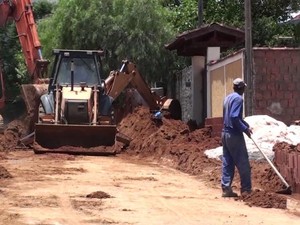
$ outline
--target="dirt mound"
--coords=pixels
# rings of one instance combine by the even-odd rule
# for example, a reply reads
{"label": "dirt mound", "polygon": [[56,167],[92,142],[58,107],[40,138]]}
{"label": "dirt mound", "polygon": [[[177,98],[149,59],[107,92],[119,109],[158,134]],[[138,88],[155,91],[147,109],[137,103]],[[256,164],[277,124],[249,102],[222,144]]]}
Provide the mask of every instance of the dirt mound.
{"label": "dirt mound", "polygon": [[113,197],[108,194],[102,191],[98,191],[91,193],[85,196],[88,198],[97,198],[100,199],[109,198]]}
{"label": "dirt mound", "polygon": [[[210,159],[204,153],[205,150],[215,148],[221,145],[221,141],[219,137],[211,137],[211,129],[207,128],[197,129],[193,131],[189,129],[188,125],[181,121],[163,118],[162,123],[157,123],[151,120],[151,115],[148,108],[138,107],[134,111],[121,121],[119,128],[121,132],[133,139],[126,150],[126,154],[144,158],[150,158],[178,169],[184,172],[202,177],[209,185],[220,188],[221,165],[221,161],[216,159]],[[267,163],[261,162],[251,162],[252,172],[252,178],[253,188],[257,190],[252,194],[243,200],[249,205],[264,207],[281,208],[286,208],[286,197],[273,193],[282,189],[282,184],[280,180]],[[239,191],[239,178],[237,172],[233,184],[233,188]]]}
{"label": "dirt mound", "polygon": [[80,147],[68,146],[64,146],[57,148],[52,149],[48,149],[41,147],[38,143],[34,142],[33,146],[35,153],[39,154],[40,153],[48,153],[57,154],[61,153],[75,155],[83,155],[102,156],[107,156],[116,155],[116,150],[115,152],[114,146],[100,146],[88,148]]}
{"label": "dirt mound", "polygon": [[8,159],[7,158],[5,154],[4,156],[5,153],[0,152],[0,160]]}
{"label": "dirt mound", "polygon": [[275,144],[273,148],[274,151],[284,151],[288,153],[294,152],[295,153],[300,153],[300,144],[294,145],[283,142],[279,142]]}
{"label": "dirt mound", "polygon": [[0,165],[0,179],[3,179],[12,178],[12,176],[6,169],[5,167],[4,169],[4,167]]}
{"label": "dirt mound", "polygon": [[[179,120],[175,120],[163,118],[161,123],[151,120],[151,115],[149,109],[145,107],[137,107],[122,120],[118,128],[120,132],[133,139],[129,145],[124,148],[118,147],[118,153],[122,153],[124,157],[130,157],[135,156],[141,158],[145,158],[157,161],[165,165],[171,166],[184,172],[201,177],[208,185],[219,188],[220,187],[221,165],[221,161],[216,159],[210,159],[204,153],[205,150],[215,148],[221,145],[220,137],[211,137],[211,128],[191,129],[191,126]],[[278,208],[286,207],[286,197],[273,193],[283,189],[283,184],[267,163],[261,162],[251,162],[253,188],[261,191],[256,191],[249,197],[243,200],[249,205]],[[18,139],[26,132],[27,125],[22,120],[16,120],[11,123],[0,138],[1,140],[0,150],[10,151],[16,148]],[[233,184],[233,189],[239,192],[239,177],[237,172]],[[268,196],[264,199],[262,196]]]}
{"label": "dirt mound", "polygon": [[0,152],[3,151],[14,151],[18,145],[20,138],[24,137],[28,132],[29,124],[28,126],[28,121],[29,121],[27,117],[23,115],[18,119],[14,120],[8,124],[7,124],[6,128],[3,133],[3,134],[0,135]]}
{"label": "dirt mound", "polygon": [[287,203],[286,198],[272,193],[261,190],[254,190],[252,193],[244,197],[241,197],[241,198],[247,205],[252,206],[256,206],[264,208],[277,208],[286,209],[287,205],[286,206]]}
{"label": "dirt mound", "polygon": [[284,185],[278,176],[273,170],[270,166],[269,164],[260,162],[252,162],[252,176],[256,186],[260,187],[266,191],[272,192],[276,192],[281,190],[285,188]]}

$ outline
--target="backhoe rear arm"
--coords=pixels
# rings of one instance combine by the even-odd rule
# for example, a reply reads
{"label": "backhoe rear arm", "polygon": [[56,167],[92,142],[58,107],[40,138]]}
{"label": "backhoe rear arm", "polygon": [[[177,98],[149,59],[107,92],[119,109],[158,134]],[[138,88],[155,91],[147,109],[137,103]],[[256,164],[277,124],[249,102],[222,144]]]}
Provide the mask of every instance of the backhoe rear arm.
{"label": "backhoe rear arm", "polygon": [[158,110],[161,104],[160,101],[160,97],[154,93],[151,92],[151,90],[147,84],[141,76],[135,64],[126,60],[124,61],[123,62],[122,67],[120,71],[112,71],[109,76],[105,81],[107,92],[108,95],[115,99],[119,96],[122,91],[130,84],[134,88],[135,88],[147,103],[151,111],[152,110]]}

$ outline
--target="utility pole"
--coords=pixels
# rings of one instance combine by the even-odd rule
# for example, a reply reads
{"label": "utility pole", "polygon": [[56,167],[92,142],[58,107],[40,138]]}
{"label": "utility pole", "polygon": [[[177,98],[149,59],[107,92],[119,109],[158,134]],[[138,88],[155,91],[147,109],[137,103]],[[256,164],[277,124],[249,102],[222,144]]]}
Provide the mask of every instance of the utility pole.
{"label": "utility pole", "polygon": [[198,27],[201,27],[203,23],[203,0],[198,0]]}
{"label": "utility pole", "polygon": [[245,64],[244,62],[245,67],[244,71],[245,75],[245,81],[247,84],[247,90],[245,94],[246,99],[245,104],[246,102],[245,112],[246,116],[249,116],[253,114],[253,99],[252,97],[254,93],[253,90],[253,84],[254,78],[252,73],[253,71],[253,59],[252,38],[252,28],[251,7],[251,0],[245,0],[244,4],[245,22]]}

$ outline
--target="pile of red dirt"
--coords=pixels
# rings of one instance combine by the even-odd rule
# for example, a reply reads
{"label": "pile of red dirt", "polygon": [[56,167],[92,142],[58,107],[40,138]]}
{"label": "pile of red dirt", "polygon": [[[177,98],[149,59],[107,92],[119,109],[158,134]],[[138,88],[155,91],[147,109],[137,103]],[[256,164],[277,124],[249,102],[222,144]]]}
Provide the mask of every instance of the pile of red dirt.
{"label": "pile of red dirt", "polygon": [[5,167],[4,169],[4,167],[0,165],[0,179],[3,179],[12,178],[12,176],[6,169]]}
{"label": "pile of red dirt", "polygon": [[19,140],[27,134],[28,130],[28,119],[25,117],[27,116],[22,116],[18,119],[14,120],[8,124],[7,125],[2,135],[0,135],[0,152],[9,151],[14,151],[18,145]]}
{"label": "pile of red dirt", "polygon": [[[153,160],[162,164],[167,165],[189,174],[201,177],[208,185],[219,188],[220,187],[221,167],[221,161],[217,159],[209,159],[203,151],[221,146],[221,142],[220,137],[212,137],[210,127],[195,130],[182,121],[164,118],[160,121],[155,121],[151,119],[151,114],[148,108],[140,106],[136,108],[121,121],[118,127],[119,131],[132,139],[129,145],[121,147],[120,143],[113,148],[105,148],[106,151],[114,150],[118,146],[118,152],[123,157],[137,157],[142,159]],[[282,183],[267,163],[261,162],[251,162],[252,172],[252,179],[254,192],[246,198],[239,198],[251,206],[279,208],[286,208],[286,197],[273,193],[283,188]],[[19,139],[26,131],[27,125],[21,119],[12,122],[5,131],[1,138],[0,152],[4,150],[9,151],[15,150]],[[234,191],[239,191],[239,177],[237,172],[233,184]]]}
{"label": "pile of red dirt", "polygon": [[[125,117],[121,122],[119,128],[122,133],[132,138],[130,145],[125,150],[126,155],[134,155],[141,158],[148,158],[173,167],[189,174],[198,176],[207,181],[208,185],[215,187],[220,187],[221,167],[221,161],[217,159],[210,159],[204,153],[205,150],[215,148],[221,145],[220,137],[211,137],[211,128],[206,128],[198,129],[191,131],[188,125],[181,121],[163,118],[161,123],[151,120],[151,115],[148,108],[138,107],[130,114]],[[253,206],[279,208],[286,208],[286,197],[273,193],[282,189],[282,184],[280,180],[267,163],[263,162],[255,162],[251,162],[252,171],[253,193],[245,198],[241,198],[249,205]],[[236,174],[232,188],[238,191],[240,186],[238,172]]]}
{"label": "pile of red dirt", "polygon": [[240,198],[248,205],[251,206],[257,206],[265,208],[278,208],[285,209],[287,206],[286,198],[282,196],[274,194],[274,193],[267,192],[260,190],[254,190],[252,193],[246,196]]}

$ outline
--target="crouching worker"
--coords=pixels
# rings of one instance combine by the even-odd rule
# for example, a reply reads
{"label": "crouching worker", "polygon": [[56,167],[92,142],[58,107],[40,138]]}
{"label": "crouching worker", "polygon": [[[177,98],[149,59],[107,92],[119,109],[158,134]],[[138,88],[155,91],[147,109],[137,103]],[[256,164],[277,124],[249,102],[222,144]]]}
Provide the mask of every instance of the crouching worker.
{"label": "crouching worker", "polygon": [[223,105],[223,119],[222,142],[223,147],[222,168],[221,186],[223,192],[221,197],[238,197],[237,193],[233,192],[231,185],[234,178],[235,166],[238,171],[240,176],[241,190],[240,189],[242,195],[250,193],[252,189],[251,178],[251,171],[249,159],[243,132],[250,138],[252,133],[248,123],[242,119],[243,113],[243,96],[245,89],[247,85],[241,78],[238,78],[233,81],[233,88],[234,92],[228,95],[225,99]]}

